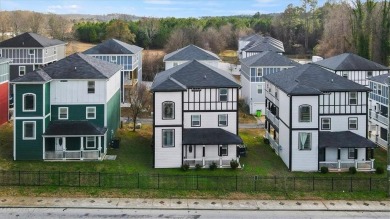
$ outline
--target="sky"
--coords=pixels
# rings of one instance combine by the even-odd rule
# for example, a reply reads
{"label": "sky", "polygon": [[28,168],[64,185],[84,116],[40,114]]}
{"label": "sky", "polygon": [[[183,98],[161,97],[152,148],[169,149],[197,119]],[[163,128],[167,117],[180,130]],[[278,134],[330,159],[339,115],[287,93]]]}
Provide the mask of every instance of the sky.
{"label": "sky", "polygon": [[[153,17],[191,17],[214,16],[245,15],[251,15],[259,12],[263,14],[283,12],[288,4],[301,5],[301,0],[212,0],[0,0],[0,10],[28,10],[45,13],[68,14],[88,14],[101,15],[113,13],[118,13],[129,14],[138,16]],[[323,5],[326,0],[318,0],[319,6]]]}

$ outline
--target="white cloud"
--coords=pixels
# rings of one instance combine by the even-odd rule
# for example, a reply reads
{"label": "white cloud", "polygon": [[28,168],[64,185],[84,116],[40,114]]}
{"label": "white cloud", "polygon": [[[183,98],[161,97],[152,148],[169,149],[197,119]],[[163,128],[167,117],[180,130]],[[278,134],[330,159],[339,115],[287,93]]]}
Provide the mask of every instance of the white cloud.
{"label": "white cloud", "polygon": [[77,13],[80,9],[81,8],[80,5],[73,4],[71,5],[51,5],[47,7],[47,11],[53,13],[62,13],[60,14],[69,13]]}
{"label": "white cloud", "polygon": [[173,4],[173,2],[169,0],[144,0],[144,3],[149,4],[153,4],[164,5],[168,5]]}

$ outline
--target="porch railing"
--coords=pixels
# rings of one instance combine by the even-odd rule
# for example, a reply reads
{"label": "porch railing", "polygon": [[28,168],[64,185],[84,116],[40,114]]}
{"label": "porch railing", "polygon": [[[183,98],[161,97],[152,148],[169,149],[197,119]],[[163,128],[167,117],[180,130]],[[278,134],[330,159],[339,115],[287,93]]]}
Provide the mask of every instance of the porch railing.
{"label": "porch railing", "polygon": [[[224,159],[220,157],[216,157],[214,158],[193,158],[183,159],[184,163],[186,163],[190,165],[190,167],[194,167],[198,164],[203,167],[209,167],[212,163],[216,163],[218,167],[223,168],[231,167],[230,166],[231,158],[230,160]],[[239,164],[239,158],[237,158],[233,160],[236,160]]]}
{"label": "porch railing", "polygon": [[358,171],[374,171],[374,160],[376,159],[370,159],[372,160],[364,161],[356,161],[358,160],[352,161],[341,161],[341,160],[333,162],[334,161],[325,161],[319,162],[320,169],[322,167],[328,167],[329,170],[338,171],[349,171],[347,170],[351,167],[355,167],[357,170]]}
{"label": "porch railing", "polygon": [[266,109],[265,110],[265,114],[268,119],[275,125],[278,127],[279,127],[279,119],[273,114],[272,113],[270,110]]}
{"label": "porch railing", "polygon": [[46,151],[45,154],[45,160],[92,160],[97,160],[101,159],[100,152],[99,150],[89,150],[87,151]]}
{"label": "porch railing", "polygon": [[370,111],[369,115],[371,119],[375,120],[385,125],[388,125],[388,121],[390,119],[382,115],[378,112],[373,111],[375,110],[370,110]]}
{"label": "porch railing", "polygon": [[270,134],[266,131],[266,135],[265,137],[269,140],[270,144],[270,145],[274,150],[276,154],[279,154],[280,145],[274,140]]}
{"label": "porch railing", "polygon": [[385,149],[387,149],[387,141],[382,139],[382,138],[379,137],[379,135],[373,134],[371,134],[369,138],[372,141],[380,146]]}

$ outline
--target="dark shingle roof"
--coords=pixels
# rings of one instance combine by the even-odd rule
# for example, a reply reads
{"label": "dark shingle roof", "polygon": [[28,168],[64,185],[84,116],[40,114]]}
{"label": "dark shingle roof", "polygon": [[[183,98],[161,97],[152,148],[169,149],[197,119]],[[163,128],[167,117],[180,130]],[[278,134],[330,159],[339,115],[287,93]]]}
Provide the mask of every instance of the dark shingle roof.
{"label": "dark shingle roof", "polygon": [[327,132],[321,131],[323,132],[319,132],[319,148],[372,148],[376,147],[376,144],[368,139],[361,136],[350,131],[334,132]]}
{"label": "dark shingle roof", "polygon": [[241,138],[239,136],[229,132],[223,129],[217,128],[200,128],[194,129],[196,128],[192,129],[183,129],[183,144],[190,145],[211,145],[234,144],[242,144],[243,142]]}
{"label": "dark shingle roof", "polygon": [[52,78],[41,69],[38,69],[38,70],[31,72],[29,72],[23,76],[21,76],[13,80],[12,83],[31,82],[46,82],[51,80]]}
{"label": "dark shingle roof", "polygon": [[232,75],[227,72],[211,66],[201,63],[197,59],[189,62],[182,64],[162,72],[158,73],[155,78],[151,88],[152,91],[164,91],[185,90],[188,88],[226,88],[233,87],[237,88],[241,87],[235,80]]}
{"label": "dark shingle roof", "polygon": [[269,36],[264,37],[264,36],[258,34],[254,34],[249,36],[241,38],[240,40],[243,41],[249,41],[249,43],[242,49],[243,51],[252,52],[256,52],[271,51],[283,53],[285,51],[284,48],[283,43],[279,40],[276,39]]}
{"label": "dark shingle roof", "polygon": [[377,82],[383,84],[388,84],[388,82],[390,74],[384,74],[380,75],[368,78],[367,79],[371,81]]}
{"label": "dark shingle roof", "polygon": [[333,57],[316,62],[313,63],[320,66],[321,66],[325,68],[337,71],[372,71],[389,70],[389,68],[380,64],[374,62],[359,56],[355,54],[349,53],[345,53]]}
{"label": "dark shingle roof", "polygon": [[272,51],[282,53],[284,52],[284,48],[280,47],[277,46],[268,42],[260,42],[256,44],[249,48],[245,49],[246,52],[255,52]]}
{"label": "dark shingle roof", "polygon": [[310,64],[304,65],[292,68],[268,75],[264,76],[264,78],[288,94],[295,95],[319,95],[325,92],[348,91],[370,91],[370,89],[362,85],[356,83],[336,74],[322,68],[316,65]]}
{"label": "dark shingle roof", "polygon": [[300,64],[288,58],[287,57],[271,51],[266,51],[243,59],[240,61],[244,64],[248,66],[299,66]]}
{"label": "dark shingle roof", "polygon": [[136,54],[143,50],[144,49],[135,45],[131,45],[121,41],[114,39],[109,39],[83,52],[85,54]]}
{"label": "dark shingle roof", "polygon": [[178,50],[168,54],[164,56],[164,60],[162,61],[181,61],[198,60],[202,61],[204,60],[208,60],[212,61],[214,60],[219,61],[220,59],[217,55],[211,52],[191,44]]}
{"label": "dark shingle roof", "polygon": [[0,42],[0,47],[14,47],[25,48],[48,47],[56,45],[66,44],[65,42],[55,39],[50,39],[46,37],[34,33],[27,32],[9,39],[4,41]]}
{"label": "dark shingle roof", "polygon": [[62,120],[58,120],[56,121],[51,121],[48,126],[45,133],[44,132],[43,136],[75,136],[96,135],[104,135],[107,130],[107,128],[105,128],[99,127],[92,123],[88,121],[82,121]]}

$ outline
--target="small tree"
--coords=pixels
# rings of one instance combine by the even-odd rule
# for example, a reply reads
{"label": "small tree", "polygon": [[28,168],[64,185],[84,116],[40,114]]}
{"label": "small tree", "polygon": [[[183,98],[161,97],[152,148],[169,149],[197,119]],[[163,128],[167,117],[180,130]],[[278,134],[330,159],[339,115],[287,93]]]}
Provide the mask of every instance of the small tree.
{"label": "small tree", "polygon": [[140,83],[142,84],[137,84],[137,86],[133,86],[129,91],[128,99],[130,104],[130,115],[133,121],[133,131],[135,131],[136,125],[136,120],[138,116],[142,111],[142,110],[150,104],[150,99],[151,101],[150,94],[146,86],[147,85]]}

